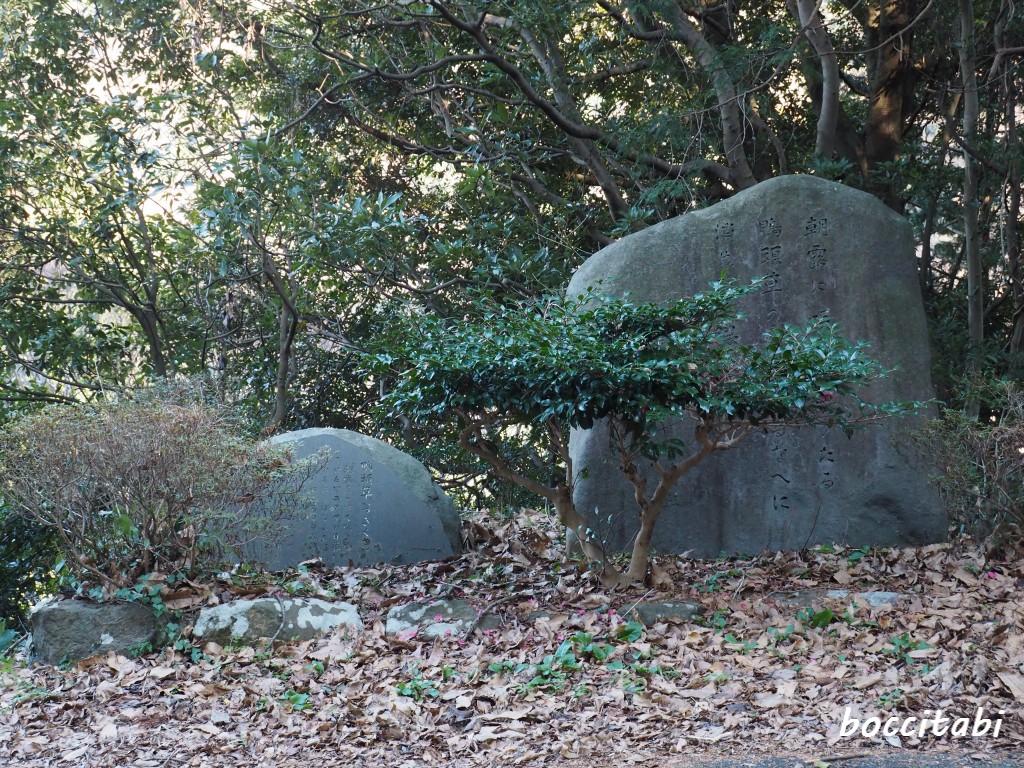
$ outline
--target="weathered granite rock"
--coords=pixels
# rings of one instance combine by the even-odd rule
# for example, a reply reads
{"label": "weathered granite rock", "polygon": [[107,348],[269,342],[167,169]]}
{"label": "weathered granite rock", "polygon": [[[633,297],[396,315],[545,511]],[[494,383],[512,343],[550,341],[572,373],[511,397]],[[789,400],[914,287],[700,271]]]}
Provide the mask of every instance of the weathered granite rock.
{"label": "weathered granite rock", "polygon": [[627,615],[634,616],[643,624],[648,627],[660,622],[675,623],[688,621],[704,613],[704,608],[700,604],[687,602],[641,602],[632,606]]}
{"label": "weathered granite rock", "polygon": [[36,609],[31,615],[31,629],[33,657],[48,664],[56,664],[83,659],[98,654],[113,651],[121,654],[137,649],[154,640],[157,630],[155,617],[151,609],[143,605],[131,603],[93,603],[77,600],[65,600],[48,603]]}
{"label": "weathered granite rock", "polygon": [[897,602],[906,597],[906,595],[899,593],[884,591],[875,591],[860,593],[852,593],[847,590],[829,590],[826,595],[831,599],[850,600],[859,604],[865,604],[870,607],[876,608],[885,605],[895,605]]}
{"label": "weathered granite rock", "polygon": [[[701,291],[724,273],[741,281],[768,275],[765,287],[740,305],[746,319],[736,328],[740,341],[751,342],[767,329],[785,323],[802,323],[827,311],[848,338],[870,342],[869,354],[887,367],[900,369],[864,393],[867,400],[930,400],[934,395],[930,379],[928,338],[914,259],[914,243],[909,223],[868,194],[810,176],[786,176],[766,181],[714,206],[655,225],[604,248],[585,262],[572,279],[567,294],[578,297],[590,285],[610,296],[628,292],[636,301],[669,301]],[[942,541],[948,527],[937,491],[927,483],[928,468],[911,465],[898,450],[899,439],[932,414],[888,421],[847,438],[840,432],[815,427],[751,437],[736,449],[711,456],[678,482],[655,529],[653,545],[658,552],[692,551],[696,556],[757,552],[767,549],[796,549],[820,543],[893,546]],[[588,472],[575,490],[578,508],[612,549],[626,548],[636,530],[634,494],[608,450],[607,430],[598,424],[593,430],[573,432],[570,451],[576,470]],[[692,427],[674,430],[674,436],[692,441]]]}
{"label": "weathered granite rock", "polygon": [[315,599],[290,599],[261,598],[250,600],[241,600],[201,610],[192,631],[193,639],[205,642],[211,641],[223,645],[255,645],[261,640],[274,638],[280,641],[305,641],[329,633],[340,627],[345,627],[354,632],[362,632],[363,625],[355,606],[341,602],[336,603]]}
{"label": "weathered granite rock", "polygon": [[[427,602],[418,602],[396,606],[390,609],[387,615],[385,630],[387,635],[406,637],[430,638],[462,637],[477,620],[483,609],[477,609],[467,600],[439,600]],[[500,619],[492,613],[488,613],[482,618],[477,626],[482,630],[493,629],[501,626]]]}
{"label": "weathered granite rock", "polygon": [[340,429],[306,429],[275,436],[270,442],[289,448],[297,459],[309,458],[322,449],[330,451],[325,466],[307,480],[302,491],[308,503],[304,515],[288,523],[288,531],[276,542],[256,541],[246,553],[273,570],[290,568],[305,560],[319,557],[330,567],[373,564],[383,562],[401,564],[446,558],[461,553],[459,518],[449,498],[433,482],[427,470],[415,458],[375,438]]}

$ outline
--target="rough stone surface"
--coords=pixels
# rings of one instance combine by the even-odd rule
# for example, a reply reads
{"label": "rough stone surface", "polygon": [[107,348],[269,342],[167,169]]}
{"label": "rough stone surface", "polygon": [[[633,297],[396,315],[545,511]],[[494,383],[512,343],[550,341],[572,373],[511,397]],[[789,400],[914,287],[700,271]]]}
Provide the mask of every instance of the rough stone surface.
{"label": "rough stone surface", "polygon": [[256,645],[259,641],[273,638],[280,641],[304,641],[330,633],[339,627],[345,627],[354,632],[362,631],[363,625],[355,606],[347,603],[334,603],[316,599],[290,599],[261,598],[250,600],[241,600],[201,610],[193,629],[193,638],[206,642],[212,641],[222,645]]}
{"label": "rough stone surface", "polygon": [[900,593],[884,591],[876,591],[860,593],[852,593],[847,590],[830,590],[825,594],[829,599],[849,600],[875,608],[885,605],[895,605],[898,601],[906,596]]}
{"label": "rough stone surface", "polygon": [[816,610],[820,609],[826,602],[833,601],[855,602],[859,605],[865,605],[872,608],[876,608],[886,605],[894,605],[907,596],[901,593],[882,591],[874,591],[858,593],[843,589],[824,590],[818,589],[807,589],[781,595],[777,595],[773,598],[777,604],[796,608],[810,608]]}
{"label": "rough stone surface", "polygon": [[[765,329],[785,323],[802,323],[827,311],[848,338],[870,342],[869,354],[887,367],[900,369],[865,393],[867,400],[930,400],[934,395],[930,379],[928,338],[914,260],[914,243],[909,223],[868,194],[809,176],[785,176],[762,183],[714,206],[655,225],[602,249],[583,264],[570,283],[568,295],[579,296],[589,285],[610,296],[628,292],[637,301],[668,301],[701,291],[724,273],[741,281],[768,275],[766,286],[740,306],[747,318],[735,329],[741,341],[755,341]],[[736,449],[712,456],[677,483],[654,533],[654,547],[661,552],[692,551],[695,556],[758,552],[767,549],[797,549],[821,543],[888,546],[913,545],[941,541],[948,527],[937,491],[927,483],[928,468],[912,465],[900,452],[902,438],[932,414],[890,420],[847,438],[840,431],[810,428],[753,436]],[[599,426],[572,434],[570,451],[576,468],[589,473],[577,486],[576,505],[612,549],[626,548],[635,532],[636,513],[633,492],[608,451],[607,432]],[[674,427],[676,436],[692,441],[692,429]]]}
{"label": "rough stone surface", "polygon": [[648,627],[660,622],[674,623],[690,621],[695,617],[704,614],[704,608],[700,604],[685,602],[640,602],[631,607],[627,615],[635,615],[636,619]]}
{"label": "rough stone surface", "polygon": [[58,664],[68,661],[75,661],[95,655],[112,651],[122,654],[153,641],[156,633],[156,621],[152,610],[140,604],[94,603],[77,600],[49,602],[35,610],[31,617],[33,657],[48,664]]}
{"label": "rough stone surface", "polygon": [[461,553],[459,518],[449,498],[434,484],[427,470],[416,459],[377,439],[340,429],[307,429],[275,436],[271,442],[291,449],[296,459],[308,458],[324,448],[330,453],[325,466],[307,480],[302,491],[308,502],[304,516],[289,522],[287,531],[277,542],[257,541],[249,548],[248,555],[272,569],[288,569],[303,561],[319,557],[330,567],[384,563],[402,564],[446,558]]}
{"label": "rough stone surface", "polygon": [[[386,621],[385,631],[387,635],[403,637],[432,638],[459,637],[464,636],[480,615],[481,611],[465,600],[441,600],[429,602],[419,602],[396,606],[389,610]],[[498,628],[501,624],[500,619],[492,613],[487,613],[477,627],[484,630]]]}

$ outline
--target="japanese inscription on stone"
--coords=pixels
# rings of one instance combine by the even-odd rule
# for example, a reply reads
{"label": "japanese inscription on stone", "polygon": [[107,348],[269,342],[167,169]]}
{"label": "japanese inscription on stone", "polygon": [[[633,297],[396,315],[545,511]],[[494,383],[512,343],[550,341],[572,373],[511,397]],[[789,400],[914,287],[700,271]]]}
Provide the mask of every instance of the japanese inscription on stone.
{"label": "japanese inscription on stone", "polygon": [[[731,331],[744,343],[757,343],[763,332],[787,323],[799,327],[819,319],[837,323],[845,337],[870,343],[870,356],[900,373],[872,386],[870,400],[930,400],[931,391],[927,331],[919,295],[911,229],[908,222],[868,194],[810,176],[785,176],[760,183],[721,203],[648,228],[604,248],[579,269],[568,289],[571,297],[600,284],[606,293],[667,302],[700,291],[724,275],[742,284],[760,277],[758,291],[740,301],[744,319]],[[736,449],[712,456],[676,484],[655,534],[655,546],[713,556],[723,551],[756,552],[763,548],[798,548],[826,540],[856,545],[941,540],[947,527],[937,494],[928,484],[926,470],[910,466],[893,444],[915,425],[907,418],[858,433],[851,438],[823,428],[798,428],[755,433]],[[608,449],[607,435],[596,429],[573,434],[570,450],[574,466],[589,469],[589,478],[577,485],[576,505],[584,514],[621,515],[620,530],[608,543],[625,547],[635,534],[635,498]],[[680,428],[678,438],[692,441],[692,435]]]}

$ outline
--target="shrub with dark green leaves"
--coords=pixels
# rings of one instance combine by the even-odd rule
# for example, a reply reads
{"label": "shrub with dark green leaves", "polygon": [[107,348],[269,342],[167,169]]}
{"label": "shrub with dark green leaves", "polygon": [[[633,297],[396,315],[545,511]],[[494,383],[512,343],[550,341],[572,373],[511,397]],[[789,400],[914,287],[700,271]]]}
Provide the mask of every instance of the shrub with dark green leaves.
{"label": "shrub with dark green leaves", "polygon": [[0,491],[11,513],[51,532],[72,574],[111,588],[132,586],[144,574],[157,572],[195,575],[220,563],[254,536],[270,536],[280,531],[282,522],[298,508],[297,492],[310,466],[292,465],[286,453],[245,438],[232,413],[204,396],[201,389],[186,386],[141,391],[106,403],[53,406],[9,424],[0,438]]}
{"label": "shrub with dark green leaves", "polygon": [[[427,316],[399,317],[392,334],[380,337],[369,365],[371,374],[390,383],[384,402],[394,416],[424,424],[456,424],[459,445],[491,465],[499,476],[550,500],[563,523],[576,532],[588,556],[600,563],[606,584],[641,580],[646,572],[652,530],[673,483],[709,456],[737,445],[755,429],[777,429],[806,424],[833,425],[849,430],[876,419],[906,411],[910,404],[867,405],[856,396],[859,389],[885,373],[864,355],[864,345],[844,340],[835,325],[820,318],[803,327],[786,326],[768,330],[757,345],[738,344],[731,330],[739,318],[734,304],[743,296],[760,288],[757,281],[748,286],[716,282],[706,291],[665,306],[586,295],[576,302],[550,298],[517,306],[497,306],[483,299],[472,321]],[[641,524],[626,573],[618,573],[571,500],[579,468],[573,467],[568,451],[569,429],[590,427],[606,418],[622,470],[634,487]],[[538,474],[523,444],[544,445],[549,463],[560,463],[560,474]],[[692,442],[666,437],[660,426],[672,420],[692,424]],[[646,478],[653,475],[659,482],[649,489]],[[642,471],[644,463],[654,466],[655,474]]]}
{"label": "shrub with dark green leaves", "polygon": [[54,590],[54,570],[57,553],[55,537],[47,527],[13,514],[0,498],[0,654],[5,644],[2,639],[4,627],[14,634],[25,627],[28,610],[40,595]]}

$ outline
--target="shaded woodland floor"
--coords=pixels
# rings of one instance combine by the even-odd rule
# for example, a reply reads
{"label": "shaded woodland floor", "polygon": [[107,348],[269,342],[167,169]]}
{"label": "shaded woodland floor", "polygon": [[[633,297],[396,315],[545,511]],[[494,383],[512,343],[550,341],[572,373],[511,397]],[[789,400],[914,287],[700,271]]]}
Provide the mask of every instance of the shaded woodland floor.
{"label": "shaded woodland floor", "polygon": [[[457,560],[411,566],[309,571],[295,575],[190,585],[166,595],[169,606],[182,608],[256,594],[291,593],[357,603],[367,629],[355,638],[341,633],[299,645],[278,643],[271,649],[205,647],[150,655],[94,657],[66,669],[10,663],[0,671],[0,764],[14,766],[243,766],[284,768],[325,764],[375,767],[443,765],[690,766],[701,760],[733,758],[739,766],[785,756],[785,765],[827,763],[855,768],[858,754],[951,759],[950,765],[1024,764],[1024,608],[1020,598],[1024,556],[994,559],[969,541],[904,550],[821,549],[740,559],[657,558],[648,588],[607,592],[580,563],[562,560],[558,532],[547,515],[526,512],[518,519],[494,523],[481,517],[465,523],[471,551]],[[437,641],[386,637],[383,618],[391,605],[427,598],[466,598],[504,622],[502,628]],[[999,737],[866,739],[837,733],[846,706],[861,717],[926,717],[939,708],[951,717],[1005,712]],[[631,620],[630,607],[639,600],[694,600],[705,608],[700,621],[643,627]],[[896,601],[872,607],[858,593],[900,592]],[[848,598],[826,598],[836,588],[850,591]]]}

